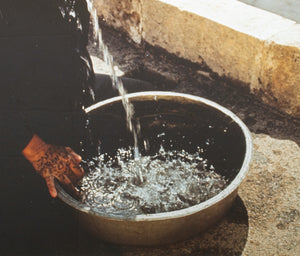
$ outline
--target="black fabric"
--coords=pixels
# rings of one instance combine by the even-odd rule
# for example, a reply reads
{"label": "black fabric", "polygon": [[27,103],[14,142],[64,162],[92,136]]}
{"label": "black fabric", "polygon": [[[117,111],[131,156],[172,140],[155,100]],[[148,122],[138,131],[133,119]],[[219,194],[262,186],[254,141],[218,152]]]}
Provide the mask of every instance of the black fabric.
{"label": "black fabric", "polygon": [[[118,95],[111,87],[111,82],[109,76],[97,75],[96,82],[91,60],[86,47],[88,42],[89,20],[89,14],[85,0],[0,0],[0,134],[0,156],[18,156],[31,139],[33,134],[37,134],[47,143],[69,146],[77,150],[82,137],[86,136],[85,122],[86,118],[81,106],[88,106],[94,102],[89,91],[93,90],[96,96],[96,101]],[[124,84],[128,91],[147,90],[150,86],[139,81],[124,78]]]}
{"label": "black fabric", "polygon": [[[42,119],[43,127],[48,127],[50,131],[52,127],[60,123],[61,129],[75,134],[74,122],[79,125],[78,120],[70,120],[70,117],[83,115],[81,107],[87,104],[88,96],[81,92],[89,86],[92,86],[94,77],[90,59],[86,49],[88,34],[89,15],[85,0],[26,0],[22,1],[16,0],[0,0],[0,86],[1,90],[0,99],[0,155],[14,155],[19,154],[29,141],[34,133],[45,135],[37,128]],[[61,144],[69,143],[63,140]]]}

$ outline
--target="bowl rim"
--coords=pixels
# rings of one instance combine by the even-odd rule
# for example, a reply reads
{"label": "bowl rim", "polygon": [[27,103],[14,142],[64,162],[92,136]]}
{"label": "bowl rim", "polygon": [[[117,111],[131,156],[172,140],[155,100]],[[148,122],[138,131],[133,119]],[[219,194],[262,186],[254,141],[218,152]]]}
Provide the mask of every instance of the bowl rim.
{"label": "bowl rim", "polygon": [[[194,214],[216,204],[224,199],[237,190],[239,186],[245,178],[249,170],[253,152],[253,147],[251,133],[245,124],[234,113],[215,102],[201,97],[188,94],[175,92],[157,91],[147,91],[145,92],[139,92],[127,94],[125,97],[129,99],[129,100],[134,98],[138,100],[145,98],[149,99],[153,96],[153,100],[161,99],[165,99],[177,97],[189,101],[195,101],[213,108],[223,113],[239,125],[245,138],[245,142],[246,148],[243,163],[238,173],[231,183],[222,191],[213,197],[199,204],[186,208],[169,212],[146,214],[141,214],[133,216],[107,214],[84,204],[76,200],[63,189],[57,181],[54,182],[58,193],[58,197],[65,203],[81,212],[109,219],[135,221],[154,221],[179,218]],[[103,106],[117,102],[122,100],[122,96],[119,96],[98,102],[85,109],[85,112],[88,113]]]}

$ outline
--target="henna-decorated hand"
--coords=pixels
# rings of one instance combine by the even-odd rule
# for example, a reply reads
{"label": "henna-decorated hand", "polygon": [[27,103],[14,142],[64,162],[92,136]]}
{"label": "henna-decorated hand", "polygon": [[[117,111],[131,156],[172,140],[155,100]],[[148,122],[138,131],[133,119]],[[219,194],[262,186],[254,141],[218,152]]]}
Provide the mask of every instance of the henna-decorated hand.
{"label": "henna-decorated hand", "polygon": [[82,160],[80,156],[74,152],[71,148],[67,147],[50,145],[45,143],[43,140],[36,135],[35,134],[31,140],[22,152],[25,157],[29,160],[37,172],[44,178],[46,182],[51,196],[56,198],[57,194],[54,183],[54,177],[63,184],[67,186],[73,193],[78,194],[78,192],[75,187],[80,180],[83,176],[84,172],[79,164]]}

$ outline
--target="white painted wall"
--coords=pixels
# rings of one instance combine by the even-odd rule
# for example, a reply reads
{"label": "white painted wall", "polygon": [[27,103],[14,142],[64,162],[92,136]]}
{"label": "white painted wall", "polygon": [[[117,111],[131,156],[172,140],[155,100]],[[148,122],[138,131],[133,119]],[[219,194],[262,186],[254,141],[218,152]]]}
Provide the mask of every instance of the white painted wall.
{"label": "white painted wall", "polygon": [[260,8],[280,15],[287,18],[295,21],[300,24],[300,0],[238,0],[240,1],[251,5]]}

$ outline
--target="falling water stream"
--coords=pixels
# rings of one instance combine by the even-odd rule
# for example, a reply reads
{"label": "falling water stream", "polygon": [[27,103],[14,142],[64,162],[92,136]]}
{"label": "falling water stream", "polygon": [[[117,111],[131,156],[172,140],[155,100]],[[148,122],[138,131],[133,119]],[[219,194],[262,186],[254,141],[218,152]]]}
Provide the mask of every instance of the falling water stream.
{"label": "falling water stream", "polygon": [[[127,125],[128,129],[132,132],[134,143],[134,157],[136,162],[138,163],[140,158],[140,154],[138,146],[138,136],[140,138],[139,121],[134,119],[134,107],[126,96],[127,92],[123,85],[122,80],[117,76],[116,71],[114,67],[113,57],[110,53],[107,46],[105,44],[102,39],[102,35],[101,30],[99,26],[97,11],[93,4],[92,0],[87,0],[88,8],[90,13],[93,26],[93,41],[99,54],[102,54],[105,62],[108,67],[112,83],[112,87],[117,90],[119,94],[122,98],[122,103],[124,107],[126,115]],[[140,182],[143,182],[143,177],[140,168],[136,168],[136,174],[138,179],[140,179]]]}
{"label": "falling water stream", "polygon": [[[223,190],[227,186],[228,181],[216,171],[213,165],[206,159],[202,155],[202,149],[198,148],[195,153],[190,153],[183,150],[165,150],[162,145],[160,149],[156,154],[149,156],[141,155],[138,146],[138,140],[141,136],[140,131],[140,124],[134,117],[134,110],[133,106],[126,95],[126,91],[121,81],[116,74],[112,56],[109,52],[107,46],[103,43],[101,31],[99,27],[97,12],[91,0],[87,0],[88,8],[91,14],[93,26],[93,42],[109,68],[113,88],[117,89],[122,98],[122,103],[125,109],[127,124],[128,129],[132,132],[134,143],[134,147],[124,148],[120,148],[115,156],[100,153],[88,162],[88,172],[79,186],[81,202],[82,202],[103,212],[114,215],[128,215],[146,213],[151,213],[171,211],[181,209],[200,203],[214,196]],[[146,152],[149,146],[148,143],[144,143]],[[156,137],[164,136],[166,134],[160,134]]]}

